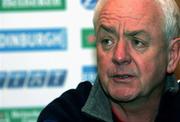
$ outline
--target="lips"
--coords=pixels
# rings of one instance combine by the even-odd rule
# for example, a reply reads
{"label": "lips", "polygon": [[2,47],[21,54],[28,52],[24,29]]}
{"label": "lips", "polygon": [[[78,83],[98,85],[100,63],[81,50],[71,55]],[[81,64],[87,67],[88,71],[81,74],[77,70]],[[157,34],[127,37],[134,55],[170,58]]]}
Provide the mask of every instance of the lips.
{"label": "lips", "polygon": [[110,77],[113,81],[118,82],[132,82],[132,80],[136,77],[134,75],[130,74],[112,74]]}
{"label": "lips", "polygon": [[119,74],[111,76],[114,78],[119,78],[124,79],[134,77],[132,75],[126,74]]}

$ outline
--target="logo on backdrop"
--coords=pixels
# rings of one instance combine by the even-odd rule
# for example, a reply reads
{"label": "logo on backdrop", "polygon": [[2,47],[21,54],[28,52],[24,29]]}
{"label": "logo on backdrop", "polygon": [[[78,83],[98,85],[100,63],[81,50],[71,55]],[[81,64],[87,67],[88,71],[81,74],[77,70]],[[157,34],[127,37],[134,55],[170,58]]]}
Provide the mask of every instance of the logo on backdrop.
{"label": "logo on backdrop", "polygon": [[92,28],[83,28],[81,32],[81,35],[82,39],[81,37],[82,43],[82,47],[85,48],[95,48],[96,43],[94,31]]}
{"label": "logo on backdrop", "polygon": [[97,67],[95,66],[83,66],[82,69],[82,81],[86,81],[87,80],[93,83],[94,83],[95,79],[96,79],[97,71]]}
{"label": "logo on backdrop", "polygon": [[5,88],[25,88],[23,87],[32,88],[49,87],[56,87],[63,86],[64,83],[66,79],[67,75],[67,71],[65,70],[53,70],[49,71],[41,70],[37,70],[33,71],[20,71],[4,72],[0,72],[0,89]]}
{"label": "logo on backdrop", "polygon": [[27,108],[22,108],[23,107],[19,108],[6,108],[8,109],[2,108],[0,110],[0,118],[1,122],[26,122],[24,121],[31,122],[36,122],[39,115],[42,110],[42,108],[32,108],[34,107],[30,108],[31,107]]}
{"label": "logo on backdrop", "polygon": [[94,8],[96,4],[96,1],[98,0],[81,0],[81,3],[84,8],[90,10],[94,9]]}
{"label": "logo on backdrop", "polygon": [[59,29],[37,29],[15,30],[0,30],[0,51],[22,51],[31,50],[29,51],[36,50],[66,50],[67,46],[67,32],[65,28],[61,28]]}
{"label": "logo on backdrop", "polygon": [[63,0],[1,0],[0,3],[0,11],[14,11],[18,10],[22,11],[27,10],[50,10],[52,9],[65,10],[66,3],[65,2],[67,1]]}

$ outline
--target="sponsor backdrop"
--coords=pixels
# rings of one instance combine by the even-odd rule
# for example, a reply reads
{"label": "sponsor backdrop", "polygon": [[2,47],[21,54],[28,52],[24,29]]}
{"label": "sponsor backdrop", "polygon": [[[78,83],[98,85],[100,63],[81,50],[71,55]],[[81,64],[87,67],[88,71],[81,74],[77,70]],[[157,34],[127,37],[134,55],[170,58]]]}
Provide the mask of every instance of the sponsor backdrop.
{"label": "sponsor backdrop", "polygon": [[97,0],[0,0],[0,122],[36,122],[40,111],[41,111],[44,106],[68,89],[76,87],[78,83],[85,80],[89,80],[93,83],[96,76],[96,60],[94,56],[95,52],[95,40],[92,22],[93,10]]}
{"label": "sponsor backdrop", "polygon": [[75,88],[80,81],[89,80],[93,83],[96,76],[96,60],[94,55],[95,53],[95,40],[92,22],[93,10],[97,0],[0,0],[0,122],[36,122],[38,116],[43,107],[51,101],[62,94],[65,91],[71,88]]}

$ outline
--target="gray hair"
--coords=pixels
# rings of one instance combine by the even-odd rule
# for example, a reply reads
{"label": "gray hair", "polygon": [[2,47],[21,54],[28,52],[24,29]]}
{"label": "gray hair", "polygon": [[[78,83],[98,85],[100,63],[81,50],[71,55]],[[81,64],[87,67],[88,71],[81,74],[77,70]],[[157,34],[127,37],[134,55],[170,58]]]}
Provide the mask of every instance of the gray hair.
{"label": "gray hair", "polygon": [[168,41],[172,40],[172,39],[180,36],[180,11],[175,0],[155,0],[159,3],[164,15],[164,31],[166,40]]}
{"label": "gray hair", "polygon": [[[174,38],[175,38],[180,36],[180,11],[175,0],[155,0],[159,5],[161,10],[162,10],[164,18],[164,24],[163,29],[165,36],[165,38],[168,42]],[[103,6],[106,2],[108,0],[98,0],[95,10],[93,21],[95,29],[96,29],[96,26],[99,14]]]}

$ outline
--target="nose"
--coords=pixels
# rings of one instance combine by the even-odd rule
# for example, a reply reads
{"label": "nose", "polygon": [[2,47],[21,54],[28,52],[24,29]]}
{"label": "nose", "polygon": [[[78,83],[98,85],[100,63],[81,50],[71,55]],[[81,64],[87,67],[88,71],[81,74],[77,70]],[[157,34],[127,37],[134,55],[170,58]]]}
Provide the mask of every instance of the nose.
{"label": "nose", "polygon": [[124,64],[125,65],[130,64],[131,61],[130,50],[129,50],[127,42],[126,43],[123,39],[122,41],[120,40],[115,47],[113,51],[115,51],[113,53],[112,62],[117,65],[121,65]]}

